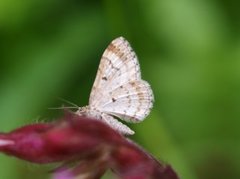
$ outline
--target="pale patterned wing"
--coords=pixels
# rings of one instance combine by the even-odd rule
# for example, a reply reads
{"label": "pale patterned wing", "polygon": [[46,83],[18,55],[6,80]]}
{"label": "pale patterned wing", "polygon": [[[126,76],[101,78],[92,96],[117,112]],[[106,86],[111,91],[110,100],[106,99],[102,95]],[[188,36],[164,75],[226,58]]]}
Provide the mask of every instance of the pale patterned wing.
{"label": "pale patterned wing", "polygon": [[151,108],[152,108],[154,99],[152,91],[149,84],[142,80],[138,80],[140,81],[133,81],[126,84],[117,88],[110,93],[111,99],[107,101],[105,101],[105,104],[101,109],[102,112],[112,115],[129,122],[139,122],[143,120],[150,112]]}
{"label": "pale patterned wing", "polygon": [[97,74],[90,96],[89,105],[97,109],[101,108],[105,103],[111,99],[109,93],[115,89],[131,81],[136,81],[141,79],[140,69],[138,60],[135,54],[130,45],[123,37],[119,37],[111,42],[110,44],[104,52],[102,56]]}

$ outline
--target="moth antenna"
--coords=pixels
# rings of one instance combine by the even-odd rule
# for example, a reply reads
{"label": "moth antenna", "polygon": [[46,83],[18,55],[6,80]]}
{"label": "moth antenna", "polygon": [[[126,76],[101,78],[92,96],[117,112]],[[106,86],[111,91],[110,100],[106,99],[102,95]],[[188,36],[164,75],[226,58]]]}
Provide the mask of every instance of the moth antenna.
{"label": "moth antenna", "polygon": [[58,99],[71,105],[77,108],[78,108],[80,107],[76,104],[65,99],[60,97],[58,97]]}
{"label": "moth antenna", "polygon": [[52,109],[50,110],[54,109],[52,110],[59,109],[79,109],[79,107],[71,106],[64,106],[60,107],[51,107],[47,109]]}

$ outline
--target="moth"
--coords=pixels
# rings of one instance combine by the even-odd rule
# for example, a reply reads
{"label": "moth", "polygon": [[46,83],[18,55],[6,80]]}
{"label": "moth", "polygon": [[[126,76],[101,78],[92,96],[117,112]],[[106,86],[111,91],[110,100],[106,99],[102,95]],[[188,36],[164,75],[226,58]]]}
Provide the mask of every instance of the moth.
{"label": "moth", "polygon": [[152,107],[154,99],[152,90],[148,82],[141,79],[141,74],[138,59],[129,42],[122,37],[120,37],[113,40],[106,49],[103,54],[100,63],[94,83],[90,94],[89,105],[84,107],[80,107],[76,112],[78,115],[85,116],[100,120],[104,122],[123,135],[131,135],[135,132],[117,119],[120,119],[129,122],[135,123],[143,121],[145,117],[149,114]]}

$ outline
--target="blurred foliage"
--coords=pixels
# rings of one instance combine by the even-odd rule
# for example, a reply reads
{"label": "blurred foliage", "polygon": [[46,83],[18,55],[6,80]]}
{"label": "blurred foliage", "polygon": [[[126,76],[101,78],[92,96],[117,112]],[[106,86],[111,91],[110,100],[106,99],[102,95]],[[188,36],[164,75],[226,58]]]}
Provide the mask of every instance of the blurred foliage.
{"label": "blurred foliage", "polygon": [[[152,86],[155,96],[154,108],[150,116],[142,123],[130,126],[137,132],[132,138],[158,158],[172,165],[176,170],[182,179],[238,179],[240,175],[240,145],[239,141],[240,133],[240,22],[240,2],[232,0],[153,0],[149,1],[139,0],[117,0],[89,1],[71,0],[67,1],[45,0],[24,1],[10,0],[0,0],[0,65],[1,69],[0,84],[0,97],[1,131],[8,131],[24,124],[44,120],[54,120],[60,111],[47,109],[51,107],[58,107],[63,103],[56,98],[62,97],[81,106],[87,104],[89,95],[96,73],[101,55],[110,41],[119,36],[123,36],[130,41],[139,58],[143,76]],[[43,167],[0,155],[0,178],[14,179],[25,178],[47,178],[46,173],[51,167],[47,166]]]}

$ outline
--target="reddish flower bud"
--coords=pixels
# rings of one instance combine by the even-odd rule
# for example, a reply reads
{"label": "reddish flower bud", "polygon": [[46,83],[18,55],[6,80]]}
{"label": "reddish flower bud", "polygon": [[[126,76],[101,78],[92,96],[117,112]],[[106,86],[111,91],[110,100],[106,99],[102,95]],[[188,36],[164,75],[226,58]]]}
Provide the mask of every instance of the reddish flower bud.
{"label": "reddish flower bud", "polygon": [[54,170],[54,179],[72,179],[77,176],[82,176],[90,178],[100,178],[108,168],[111,168],[116,174],[125,179],[143,179],[148,178],[171,179],[177,179],[177,176],[170,166],[165,166],[157,161],[150,155],[135,144],[105,124],[100,121],[79,116],[68,112],[62,119],[52,123],[41,123],[29,125],[19,128],[9,133],[0,133],[0,151],[27,161],[38,163],[47,163],[58,162],[62,163],[62,166]]}

